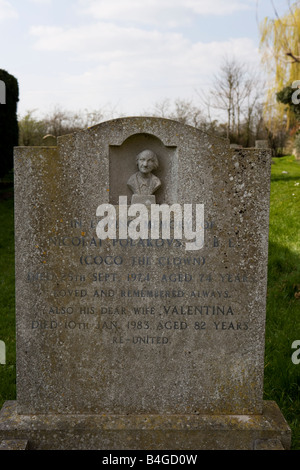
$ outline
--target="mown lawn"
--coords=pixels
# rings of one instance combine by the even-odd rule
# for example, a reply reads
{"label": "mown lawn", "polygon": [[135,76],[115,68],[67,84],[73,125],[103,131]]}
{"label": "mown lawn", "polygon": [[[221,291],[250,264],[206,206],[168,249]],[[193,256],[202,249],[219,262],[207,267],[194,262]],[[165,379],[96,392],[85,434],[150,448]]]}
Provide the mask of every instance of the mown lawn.
{"label": "mown lawn", "polygon": [[265,399],[275,400],[292,429],[293,435],[293,448],[300,450],[300,364],[293,364],[292,355],[295,351],[292,347],[293,342],[300,339],[300,161],[296,161],[292,156],[274,160],[272,168],[270,215],[268,279],[266,338],[265,373]]}
{"label": "mown lawn", "polygon": [[0,341],[4,341],[6,348],[6,365],[0,365],[0,408],[4,401],[9,399],[14,399],[16,391],[15,382],[16,371],[15,364],[16,360],[15,347],[15,300],[14,277],[15,273],[14,268],[14,210],[12,186],[8,185],[0,189]]}
{"label": "mown lawn", "polygon": [[[276,401],[289,424],[293,432],[292,448],[300,451],[300,364],[292,363],[292,343],[296,340],[300,340],[300,161],[295,161],[294,157],[285,157],[274,160],[272,167],[270,221],[267,310],[264,399]],[[13,196],[9,194],[10,188],[0,190],[0,339],[6,343],[6,365],[0,365],[0,408],[6,400],[12,400],[16,398],[15,382],[15,339],[14,264]]]}

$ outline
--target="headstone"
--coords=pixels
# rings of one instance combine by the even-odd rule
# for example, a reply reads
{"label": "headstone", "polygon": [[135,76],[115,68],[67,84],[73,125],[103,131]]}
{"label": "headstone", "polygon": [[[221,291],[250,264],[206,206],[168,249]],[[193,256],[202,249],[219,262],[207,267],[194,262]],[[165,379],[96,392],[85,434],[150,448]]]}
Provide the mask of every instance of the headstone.
{"label": "headstone", "polygon": [[[158,118],[124,118],[107,122],[81,132],[59,138],[57,147],[17,148],[15,154],[17,401],[4,404],[0,420],[0,440],[26,438],[33,449],[255,449],[258,442],[281,442],[284,448],[290,447],[290,430],[275,402],[263,402],[265,312],[267,276],[270,158],[269,150],[251,149],[231,150],[228,142],[177,122]],[[144,163],[140,163],[140,155],[147,156]]]}
{"label": "headstone", "polygon": [[259,149],[269,149],[270,147],[268,140],[256,140],[255,143],[255,147]]}
{"label": "headstone", "polygon": [[295,147],[292,151],[292,155],[294,155],[296,160],[299,160],[300,158],[300,154],[299,152]]}
{"label": "headstone", "polygon": [[28,450],[28,442],[25,440],[10,440],[8,441],[0,441],[0,451],[7,450],[19,451],[24,450]]}
{"label": "headstone", "polygon": [[230,144],[230,148],[233,149],[239,149],[243,148],[243,146],[238,144]]}
{"label": "headstone", "polygon": [[43,146],[56,146],[57,144],[57,139],[54,135],[50,134],[48,134],[43,137]]}

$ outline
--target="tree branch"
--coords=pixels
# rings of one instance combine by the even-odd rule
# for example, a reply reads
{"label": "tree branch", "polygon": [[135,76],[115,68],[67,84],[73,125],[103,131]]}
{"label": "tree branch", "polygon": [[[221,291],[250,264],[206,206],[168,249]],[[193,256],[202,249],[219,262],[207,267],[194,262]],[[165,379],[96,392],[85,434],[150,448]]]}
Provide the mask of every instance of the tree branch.
{"label": "tree branch", "polygon": [[291,52],[287,52],[286,55],[287,56],[292,58],[293,60],[289,63],[300,63],[300,56],[297,56],[295,55]]}

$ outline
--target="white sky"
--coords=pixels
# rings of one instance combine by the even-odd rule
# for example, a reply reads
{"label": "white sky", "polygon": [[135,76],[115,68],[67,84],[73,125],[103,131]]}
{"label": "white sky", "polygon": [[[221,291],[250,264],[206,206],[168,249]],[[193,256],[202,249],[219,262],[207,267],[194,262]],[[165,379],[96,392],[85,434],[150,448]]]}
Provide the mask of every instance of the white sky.
{"label": "white sky", "polygon": [[[42,115],[50,111],[57,105],[64,109],[75,111],[84,109],[93,110],[104,108],[115,109],[116,118],[119,114],[128,115],[149,114],[156,103],[166,99],[193,99],[195,105],[199,105],[197,92],[202,92],[212,87],[213,77],[218,71],[225,55],[229,58],[235,58],[255,68],[260,67],[258,19],[262,20],[266,16],[275,17],[271,0],[0,0],[0,66],[18,79],[20,90],[19,114],[23,115],[28,110],[36,109]],[[273,0],[279,12],[283,13],[287,8],[287,0]]]}

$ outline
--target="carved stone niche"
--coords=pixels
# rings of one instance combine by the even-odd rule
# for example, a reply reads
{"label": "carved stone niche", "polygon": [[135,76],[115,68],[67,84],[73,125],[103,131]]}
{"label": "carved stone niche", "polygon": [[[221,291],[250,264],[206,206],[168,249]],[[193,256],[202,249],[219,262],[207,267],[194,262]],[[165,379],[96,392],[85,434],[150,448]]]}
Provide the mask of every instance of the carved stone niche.
{"label": "carved stone niche", "polygon": [[[129,188],[127,184],[130,177],[138,171],[136,158],[139,153],[145,150],[152,150],[157,156],[159,165],[157,170],[153,170],[153,175],[160,179],[161,185],[154,195],[156,204],[171,204],[177,202],[178,184],[178,162],[177,147],[171,146],[165,146],[159,138],[150,134],[142,133],[132,135],[128,138],[120,145],[109,145],[109,184],[110,186],[109,199],[110,204],[118,205],[119,201],[119,196],[128,196],[128,204],[131,204],[133,193]],[[138,198],[136,198],[135,202],[138,202]]]}

